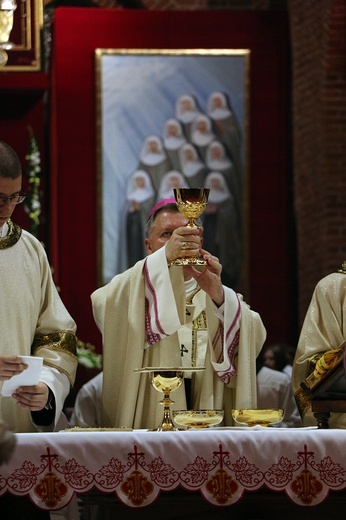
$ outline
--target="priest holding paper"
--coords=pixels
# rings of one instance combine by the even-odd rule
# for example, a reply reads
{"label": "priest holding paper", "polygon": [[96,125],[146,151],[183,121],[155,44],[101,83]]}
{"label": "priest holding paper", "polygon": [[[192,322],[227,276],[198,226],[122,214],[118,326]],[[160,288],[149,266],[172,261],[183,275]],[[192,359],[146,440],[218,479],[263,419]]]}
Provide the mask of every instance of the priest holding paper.
{"label": "priest holding paper", "polygon": [[[76,325],[64,306],[54,284],[49,263],[42,245],[34,236],[17,226],[11,219],[16,204],[23,202],[26,195],[22,188],[22,171],[20,162],[14,150],[4,142],[0,140],[0,271],[1,275],[0,290],[0,318],[1,330],[0,353],[0,383],[1,393],[0,404],[1,418],[10,429],[17,432],[53,431],[62,411],[63,405],[73,383],[77,367],[76,346]],[[32,356],[42,359],[37,362],[43,366],[31,367]],[[20,375],[17,383],[15,378]]]}
{"label": "priest holding paper", "polygon": [[[150,214],[147,225],[145,242],[148,256],[123,273],[114,277],[109,284],[95,291],[91,296],[95,320],[103,336],[103,393],[102,426],[109,427],[156,428],[162,418],[162,408],[157,391],[151,387],[148,375],[135,373],[136,369],[147,367],[183,367],[206,366],[204,370],[192,374],[185,372],[184,384],[174,392],[174,409],[225,409],[225,425],[232,424],[231,408],[256,408],[256,358],[262,347],[266,334],[261,318],[231,289],[222,285],[220,276],[222,267],[218,259],[202,249],[201,228],[186,228],[187,219],[178,211],[174,198],[156,203]],[[171,266],[171,261],[183,254],[195,257],[200,251],[208,264],[201,271],[192,266]]]}

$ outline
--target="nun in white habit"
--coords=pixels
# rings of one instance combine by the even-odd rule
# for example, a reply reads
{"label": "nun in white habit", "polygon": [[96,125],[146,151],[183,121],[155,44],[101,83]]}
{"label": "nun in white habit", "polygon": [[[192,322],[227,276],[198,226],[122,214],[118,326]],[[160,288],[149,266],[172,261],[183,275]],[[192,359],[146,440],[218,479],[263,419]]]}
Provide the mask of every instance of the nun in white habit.
{"label": "nun in white habit", "polygon": [[187,142],[186,138],[183,131],[182,124],[178,120],[174,118],[169,118],[165,123],[163,130],[163,141],[164,147],[171,164],[171,168],[175,169],[179,169],[179,150],[181,146]]}
{"label": "nun in white habit", "polygon": [[181,147],[179,152],[180,164],[180,170],[187,180],[190,188],[198,188],[203,187],[205,179],[207,173],[207,169],[204,163],[199,156],[198,152],[195,146],[190,143],[186,143]]}
{"label": "nun in white habit", "polygon": [[220,172],[213,171],[208,174],[206,178],[204,187],[210,189],[207,207],[202,215],[203,227],[203,247],[214,255],[218,257],[223,266],[222,275],[223,283],[235,289],[236,289],[240,271],[241,258],[241,227],[235,206],[235,201],[228,187],[224,175]]}
{"label": "nun in white habit", "polygon": [[126,198],[126,236],[127,258],[128,267],[132,266],[139,260],[143,258],[146,254],[144,246],[145,236],[145,227],[150,211],[155,199],[155,192],[149,174],[143,170],[136,170],[130,177],[128,182]]}
{"label": "nun in white habit", "polygon": [[181,172],[175,170],[171,170],[165,174],[162,179],[160,189],[157,198],[157,202],[174,197],[174,188],[183,188],[189,186],[187,181]]}
{"label": "nun in white habit", "polygon": [[151,178],[152,184],[156,192],[159,190],[160,183],[164,174],[171,169],[169,160],[163,145],[163,142],[159,136],[153,135],[149,135],[143,141],[140,153],[139,164],[139,168],[148,172]]}
{"label": "nun in white habit", "polygon": [[215,139],[217,138],[212,128],[212,123],[209,117],[204,114],[201,114],[196,117],[192,124],[191,133],[191,143],[195,145],[202,159],[205,159],[207,146]]}
{"label": "nun in white habit", "polygon": [[206,165],[209,171],[217,171],[222,172],[226,179],[230,190],[236,202],[240,200],[242,195],[242,181],[241,176],[228,154],[224,143],[216,139],[211,142],[207,147],[206,154]]}
{"label": "nun in white habit", "polygon": [[215,91],[208,96],[206,107],[206,112],[212,121],[214,130],[217,135],[227,146],[238,169],[242,169],[242,161],[241,157],[243,141],[241,128],[239,122],[233,109],[228,96],[224,93],[219,91]]}
{"label": "nun in white habit", "polygon": [[178,97],[176,101],[175,110],[175,117],[181,122],[186,136],[189,141],[191,137],[191,128],[192,124],[195,119],[201,112],[196,100],[193,96],[188,94],[185,94]]}

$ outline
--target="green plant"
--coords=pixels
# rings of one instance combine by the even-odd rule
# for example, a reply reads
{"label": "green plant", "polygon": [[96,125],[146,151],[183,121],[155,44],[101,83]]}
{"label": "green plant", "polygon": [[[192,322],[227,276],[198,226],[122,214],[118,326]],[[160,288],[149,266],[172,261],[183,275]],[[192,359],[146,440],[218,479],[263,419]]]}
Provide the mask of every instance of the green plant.
{"label": "green plant", "polygon": [[102,355],[95,352],[95,346],[89,343],[85,343],[78,339],[77,342],[77,354],[78,362],[82,365],[88,368],[93,368],[102,369]]}
{"label": "green plant", "polygon": [[29,228],[29,232],[33,234],[38,239],[41,213],[41,194],[40,187],[42,174],[41,165],[41,157],[37,140],[31,127],[28,127],[30,135],[29,141],[28,152],[26,156],[27,164],[25,172],[29,185],[28,193],[24,202],[25,211],[27,212],[30,220]]}

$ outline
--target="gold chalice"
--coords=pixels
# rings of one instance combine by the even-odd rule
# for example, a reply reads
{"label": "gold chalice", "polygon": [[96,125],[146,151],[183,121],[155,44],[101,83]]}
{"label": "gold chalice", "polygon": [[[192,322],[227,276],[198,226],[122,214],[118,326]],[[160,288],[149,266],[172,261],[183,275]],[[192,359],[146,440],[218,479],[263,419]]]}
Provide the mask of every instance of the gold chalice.
{"label": "gold chalice", "polygon": [[[203,212],[207,205],[210,190],[206,188],[174,188],[173,190],[176,203],[180,213],[188,219],[187,227],[193,228],[197,228],[195,221]],[[185,266],[186,265],[206,265],[205,260],[199,256],[184,256],[176,259],[171,262],[171,265]]]}
{"label": "gold chalice", "polygon": [[159,426],[155,431],[173,431],[177,430],[173,423],[170,406],[175,403],[170,399],[170,394],[179,388],[183,382],[184,375],[184,371],[194,372],[205,369],[205,367],[169,367],[171,368],[165,367],[162,368],[158,367],[146,367],[135,370],[138,373],[149,373],[149,378],[152,385],[156,390],[163,393],[163,398],[160,402],[164,407],[164,411],[162,423]]}
{"label": "gold chalice", "polygon": [[173,423],[171,415],[170,406],[175,402],[170,399],[170,394],[179,388],[183,381],[184,373],[182,368],[169,368],[147,367],[134,371],[141,373],[149,372],[149,378],[152,385],[156,390],[163,393],[163,400],[159,402],[164,406],[164,411],[162,423],[159,426],[156,431],[171,431],[176,430]]}
{"label": "gold chalice", "polygon": [[174,421],[177,426],[189,429],[191,428],[196,429],[204,429],[213,427],[221,423],[224,417],[224,410],[174,410],[173,415]]}
{"label": "gold chalice", "polygon": [[284,415],[284,409],[232,409],[232,416],[235,421],[245,426],[252,427],[258,425],[266,427],[272,424],[280,423],[283,419]]}

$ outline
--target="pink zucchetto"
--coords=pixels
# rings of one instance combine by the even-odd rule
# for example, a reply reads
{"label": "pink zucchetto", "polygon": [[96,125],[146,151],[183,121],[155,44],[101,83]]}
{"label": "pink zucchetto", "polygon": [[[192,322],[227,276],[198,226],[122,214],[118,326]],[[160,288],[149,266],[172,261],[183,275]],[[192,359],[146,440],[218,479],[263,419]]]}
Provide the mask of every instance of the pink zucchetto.
{"label": "pink zucchetto", "polygon": [[169,204],[176,204],[176,202],[175,198],[166,198],[156,203],[151,210],[149,214],[149,218],[151,218],[160,208]]}

